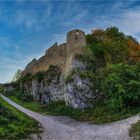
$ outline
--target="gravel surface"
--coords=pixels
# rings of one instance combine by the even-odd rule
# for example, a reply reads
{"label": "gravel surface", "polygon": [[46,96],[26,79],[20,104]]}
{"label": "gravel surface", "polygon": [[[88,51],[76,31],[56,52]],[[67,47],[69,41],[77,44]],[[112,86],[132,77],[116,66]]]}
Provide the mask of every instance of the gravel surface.
{"label": "gravel surface", "polygon": [[[83,122],[78,122],[68,117],[64,117],[60,116],[61,117],[52,116],[48,116],[31,111],[19,105],[3,95],[0,96],[10,104],[26,114],[31,117],[38,121],[40,123],[44,130],[43,133],[40,134],[42,139],[45,140],[131,140],[128,135],[128,131],[131,125],[131,124],[136,123],[139,119],[140,121],[140,115],[137,115],[124,120],[118,121],[113,123],[102,125],[95,125]],[[39,138],[34,138],[37,139]]]}

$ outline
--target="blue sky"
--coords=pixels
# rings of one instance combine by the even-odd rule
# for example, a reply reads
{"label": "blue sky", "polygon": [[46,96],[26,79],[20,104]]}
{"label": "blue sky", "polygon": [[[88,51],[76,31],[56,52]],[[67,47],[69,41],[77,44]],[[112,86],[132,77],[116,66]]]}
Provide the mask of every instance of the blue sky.
{"label": "blue sky", "polygon": [[23,70],[27,63],[31,61],[34,58],[38,58],[45,53],[45,50],[49,47],[55,42],[61,43],[65,41],[65,36],[68,31],[76,28],[81,29],[87,33],[90,33],[92,29],[98,28],[102,28],[104,29],[110,26],[117,26],[122,31],[129,35],[133,36],[140,40],[140,0],[101,0],[79,1],[81,0],[65,1],[29,1],[19,0],[13,1],[0,2],[0,83],[8,82],[11,81],[13,76],[17,69],[21,69]]}

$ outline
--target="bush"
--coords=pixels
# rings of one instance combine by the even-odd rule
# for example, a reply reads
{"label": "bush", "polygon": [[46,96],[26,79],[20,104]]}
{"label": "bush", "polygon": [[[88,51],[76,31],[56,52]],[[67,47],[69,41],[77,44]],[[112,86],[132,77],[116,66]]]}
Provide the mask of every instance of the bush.
{"label": "bush", "polygon": [[3,92],[4,90],[4,88],[2,84],[0,84],[0,92]]}
{"label": "bush", "polygon": [[100,77],[98,81],[99,83],[98,87],[99,85],[100,90],[104,93],[105,97],[106,98],[105,103],[111,110],[118,111],[131,107],[139,106],[140,104],[140,82],[140,73],[138,65],[134,66],[129,66],[125,64],[111,64],[113,65],[109,65],[106,70],[103,74],[101,78]]}
{"label": "bush", "polygon": [[20,92],[15,90],[13,91],[8,91],[4,93],[4,95],[9,96],[14,96],[24,102],[28,102],[33,101],[33,95],[32,95],[29,93]]}
{"label": "bush", "polygon": [[134,140],[140,140],[140,121],[136,122],[138,123],[133,124],[129,131],[129,136],[134,138]]}
{"label": "bush", "polygon": [[31,73],[27,73],[26,75],[21,77],[19,81],[26,82],[31,81],[33,79],[33,75]]}
{"label": "bush", "polygon": [[134,59],[133,57],[137,56],[138,52],[140,52],[140,50],[135,48],[140,48],[139,45],[139,43],[137,42],[131,37],[125,36],[125,34],[119,31],[118,28],[114,27],[110,27],[105,30],[98,29],[93,31],[94,32],[90,35],[89,33],[86,37],[87,41],[87,45],[85,48],[83,55],[84,61],[86,61],[86,63],[89,69],[91,69],[95,70],[101,67],[105,67],[109,64],[114,63],[112,64],[121,63],[128,63]]}
{"label": "bush", "polygon": [[45,78],[46,72],[39,72],[34,75],[34,79],[38,81],[39,82],[43,81]]}
{"label": "bush", "polygon": [[19,99],[25,102],[28,102],[33,101],[33,96],[31,94],[27,93],[23,93],[20,95],[19,93]]}
{"label": "bush", "polygon": [[[140,99],[140,64],[132,63],[133,56],[135,56],[136,51],[140,53],[140,50],[135,50],[136,46],[137,47],[139,48],[139,44],[136,40],[131,37],[125,36],[125,34],[119,31],[118,28],[114,27],[110,27],[105,30],[98,29],[93,31],[94,32],[90,35],[89,33],[86,37],[88,45],[84,48],[84,52],[78,56],[76,57],[81,61],[86,64],[86,69],[91,76],[88,76],[95,82],[96,86],[96,91],[100,91],[99,92],[102,96],[102,101],[100,101],[99,104],[102,102],[102,104],[106,105],[110,110],[118,111],[129,108],[130,107],[135,107],[140,105],[139,101]],[[129,52],[132,51],[133,55]],[[94,77],[95,74],[95,79]]]}
{"label": "bush", "polygon": [[57,84],[58,82],[59,84],[60,77],[62,73],[61,74],[61,70],[58,66],[52,65],[50,65],[48,70],[46,72],[45,83],[47,83],[49,85],[52,81],[53,80],[55,79]]}
{"label": "bush", "polygon": [[73,109],[73,108],[66,106],[64,101],[59,101],[55,102],[53,101],[48,104],[47,105],[47,112],[50,112],[54,114],[55,115],[64,115],[64,116],[72,113]]}

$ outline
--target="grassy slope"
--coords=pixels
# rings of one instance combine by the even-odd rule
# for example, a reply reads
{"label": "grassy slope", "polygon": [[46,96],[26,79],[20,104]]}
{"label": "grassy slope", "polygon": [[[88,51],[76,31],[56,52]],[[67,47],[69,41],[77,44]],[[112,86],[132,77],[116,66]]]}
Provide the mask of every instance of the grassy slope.
{"label": "grassy slope", "polygon": [[[4,107],[6,109],[11,112],[4,115],[3,114],[3,113],[0,114],[0,139],[19,139],[28,138],[30,134],[34,133],[38,133],[39,131],[38,126],[38,122],[37,122],[33,119],[29,117],[23,113],[19,111],[13,107],[5,101],[0,97],[0,102]],[[2,111],[2,107],[0,111],[2,112]],[[9,116],[10,114],[10,118]]]}
{"label": "grassy slope", "polygon": [[33,102],[35,101],[29,102],[24,102],[18,99],[14,96],[9,96],[7,97],[13,100],[13,101],[29,109],[33,111],[40,112],[44,113],[43,112],[42,105],[38,102]]}
{"label": "grassy slope", "polygon": [[138,123],[132,125],[131,129],[129,131],[129,135],[135,139],[136,140],[140,140],[140,121],[136,122]]}
{"label": "grassy slope", "polygon": [[82,111],[77,109],[76,110],[69,107],[65,106],[63,102],[57,102],[51,103],[46,106],[42,106],[40,103],[36,102],[32,102],[26,103],[28,102],[23,102],[19,100],[15,97],[13,96],[9,96],[12,100],[31,110],[38,112],[44,113],[45,114],[60,115],[69,116],[77,120],[84,121],[88,121],[92,123],[97,124],[107,123],[123,119],[127,118],[136,114],[140,112],[140,108],[135,108],[125,111],[117,113],[112,112],[108,111],[105,107],[101,106],[97,108],[93,109],[86,109]]}

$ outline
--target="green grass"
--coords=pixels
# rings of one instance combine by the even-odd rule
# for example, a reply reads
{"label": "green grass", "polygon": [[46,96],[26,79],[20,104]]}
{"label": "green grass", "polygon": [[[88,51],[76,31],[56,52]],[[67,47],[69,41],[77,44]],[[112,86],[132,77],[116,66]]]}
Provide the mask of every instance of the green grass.
{"label": "green grass", "polygon": [[140,140],[140,121],[136,122],[138,123],[132,125],[131,129],[129,131],[129,136],[134,138],[134,140]]}
{"label": "green grass", "polygon": [[21,101],[15,97],[13,96],[9,96],[12,100],[25,107],[29,109],[34,111],[43,113],[44,114],[48,114],[55,115],[70,116],[70,117],[80,121],[87,121],[96,124],[100,124],[112,122],[123,119],[127,118],[136,114],[140,112],[140,107],[136,108],[132,108],[121,112],[112,112],[105,107],[104,106],[100,106],[95,108],[91,108],[83,110],[78,109],[74,109],[65,105],[63,101],[56,102],[52,102],[47,105],[44,106],[37,102],[25,102]]}
{"label": "green grass", "polygon": [[38,112],[42,112],[43,113],[42,105],[38,102],[30,101],[32,102],[24,102],[18,99],[16,98],[18,97],[12,96],[7,96],[15,102],[33,111]]}
{"label": "green grass", "polygon": [[15,108],[13,107],[5,101],[0,97],[0,139],[19,139],[30,138],[30,134],[37,133],[41,132],[40,131],[38,126],[38,122],[19,111]]}

